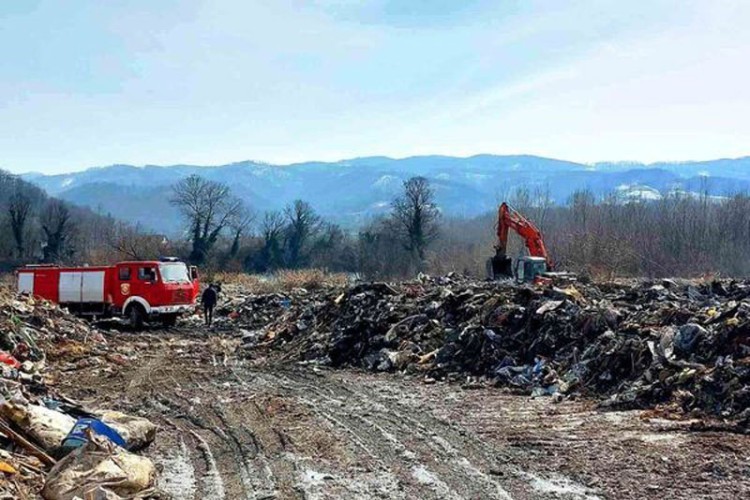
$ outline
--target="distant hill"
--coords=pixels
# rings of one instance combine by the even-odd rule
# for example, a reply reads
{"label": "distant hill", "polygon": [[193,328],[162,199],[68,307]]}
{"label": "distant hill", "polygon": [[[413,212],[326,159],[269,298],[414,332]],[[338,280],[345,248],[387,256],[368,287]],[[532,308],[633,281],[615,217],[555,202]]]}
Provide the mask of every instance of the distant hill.
{"label": "distant hill", "polygon": [[740,191],[750,191],[750,157],[699,162],[645,164],[635,163],[602,163],[589,165],[528,155],[506,156],[479,155],[466,158],[442,156],[422,156],[400,159],[369,157],[332,162],[309,162],[286,165],[274,165],[248,161],[212,167],[191,165],[147,166],[114,165],[89,169],[81,172],[57,175],[29,174],[23,176],[50,194],[130,222],[138,222],[159,232],[172,233],[181,230],[177,211],[169,205],[169,186],[184,177],[194,174],[230,184],[234,192],[259,211],[279,209],[296,198],[307,200],[323,215],[351,227],[388,210],[390,201],[400,190],[402,181],[417,174],[427,177],[435,189],[438,203],[446,214],[473,216],[493,209],[499,201],[508,197],[519,188],[547,191],[555,202],[564,203],[576,189],[588,188],[598,195],[616,192],[625,197],[657,198],[675,190],[690,192],[708,191],[711,196],[723,196]]}

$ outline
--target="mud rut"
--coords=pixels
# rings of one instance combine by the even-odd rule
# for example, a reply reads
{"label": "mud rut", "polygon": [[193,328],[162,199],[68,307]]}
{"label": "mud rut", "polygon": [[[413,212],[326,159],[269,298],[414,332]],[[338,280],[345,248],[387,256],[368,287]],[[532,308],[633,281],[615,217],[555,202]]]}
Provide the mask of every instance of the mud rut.
{"label": "mud rut", "polygon": [[189,498],[470,498],[507,499],[513,471],[499,466],[492,448],[445,422],[400,404],[398,394],[380,391],[366,385],[348,383],[328,373],[317,374],[309,369],[284,367],[268,372],[232,369],[233,381],[215,381],[198,370],[171,393],[163,393],[149,404],[163,415],[166,425],[172,429],[167,440],[162,440],[151,453],[164,467],[161,486],[176,497]]}
{"label": "mud rut", "polygon": [[158,487],[176,499],[351,498],[487,499],[564,498],[738,498],[750,493],[750,437],[724,434],[698,434],[646,424],[632,413],[609,414],[593,411],[585,403],[569,402],[554,406],[548,399],[533,400],[492,389],[466,390],[455,384],[424,385],[417,379],[293,365],[279,365],[260,360],[249,362],[235,359],[233,341],[217,338],[162,334],[150,336],[115,336],[112,343],[119,352],[136,355],[137,362],[113,370],[89,365],[61,384],[68,394],[90,404],[113,407],[147,416],[162,427],[156,440],[146,452],[161,469]]}

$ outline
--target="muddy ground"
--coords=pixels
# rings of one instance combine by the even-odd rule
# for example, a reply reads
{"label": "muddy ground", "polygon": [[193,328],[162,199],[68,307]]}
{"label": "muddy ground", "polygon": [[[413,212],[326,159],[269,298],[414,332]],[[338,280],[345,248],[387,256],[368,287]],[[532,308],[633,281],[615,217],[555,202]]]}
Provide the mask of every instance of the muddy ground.
{"label": "muddy ground", "polygon": [[666,421],[644,412],[599,412],[590,401],[553,402],[550,398],[533,399],[492,388],[467,388],[459,384],[429,383],[394,375],[378,375],[295,364],[277,365],[261,359],[244,361],[234,358],[235,341],[198,332],[161,332],[145,334],[113,333],[108,338],[114,352],[106,363],[83,359],[58,366],[58,388],[88,405],[114,408],[146,416],[161,426],[159,435],[146,453],[160,466],[159,487],[177,499],[293,498],[469,498],[473,499],[586,498],[749,498],[750,490],[750,436],[724,432],[687,431],[689,422]]}

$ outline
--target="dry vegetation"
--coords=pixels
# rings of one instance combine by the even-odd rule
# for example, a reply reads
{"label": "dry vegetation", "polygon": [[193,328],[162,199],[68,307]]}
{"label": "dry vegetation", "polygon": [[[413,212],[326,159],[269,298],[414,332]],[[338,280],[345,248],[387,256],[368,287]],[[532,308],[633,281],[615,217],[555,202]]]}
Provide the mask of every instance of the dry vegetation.
{"label": "dry vegetation", "polygon": [[13,274],[11,273],[0,273],[0,288],[8,287],[13,285],[15,282],[15,278]]}
{"label": "dry vegetation", "polygon": [[204,281],[209,282],[219,283],[223,286],[237,287],[249,293],[259,294],[279,292],[286,292],[299,288],[314,290],[326,287],[332,287],[343,286],[351,280],[350,275],[343,273],[332,273],[319,269],[305,269],[301,270],[281,270],[269,275],[255,275],[239,273],[219,272],[206,277]]}

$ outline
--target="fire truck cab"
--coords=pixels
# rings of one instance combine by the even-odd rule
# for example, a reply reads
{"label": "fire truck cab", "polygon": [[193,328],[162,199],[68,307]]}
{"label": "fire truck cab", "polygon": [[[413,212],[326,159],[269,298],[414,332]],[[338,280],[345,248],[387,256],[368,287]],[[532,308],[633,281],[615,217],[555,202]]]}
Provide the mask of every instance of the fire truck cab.
{"label": "fire truck cab", "polygon": [[111,266],[62,267],[55,265],[30,265],[17,270],[18,290],[58,303],[75,314],[96,317],[122,316],[127,318],[132,326],[139,328],[147,321],[159,321],[168,326],[173,325],[179,315],[194,310],[199,285],[196,269],[174,259],[165,259],[160,261],[133,261],[121,262]]}

